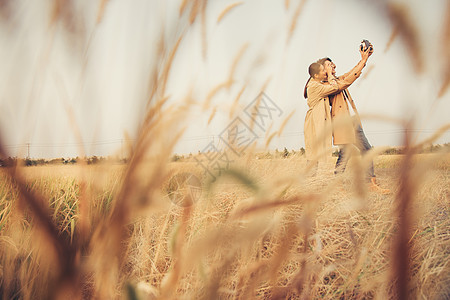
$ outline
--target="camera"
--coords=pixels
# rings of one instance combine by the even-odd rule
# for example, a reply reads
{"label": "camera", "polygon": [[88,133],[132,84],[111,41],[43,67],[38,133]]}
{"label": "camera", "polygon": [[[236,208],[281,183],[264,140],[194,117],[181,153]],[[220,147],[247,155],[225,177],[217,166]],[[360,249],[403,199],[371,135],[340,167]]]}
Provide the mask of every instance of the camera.
{"label": "camera", "polygon": [[365,39],[361,42],[360,47],[360,48],[362,51],[366,51],[368,48],[371,52],[373,49],[372,44],[367,40]]}

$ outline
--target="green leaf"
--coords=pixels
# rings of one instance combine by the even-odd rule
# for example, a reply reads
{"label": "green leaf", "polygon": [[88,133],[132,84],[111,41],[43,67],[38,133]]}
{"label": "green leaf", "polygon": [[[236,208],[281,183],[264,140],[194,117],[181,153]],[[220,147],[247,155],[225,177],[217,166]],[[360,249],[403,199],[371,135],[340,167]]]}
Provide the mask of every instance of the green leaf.
{"label": "green leaf", "polygon": [[129,300],[139,300],[134,286],[130,283],[127,283],[126,285],[127,295]]}
{"label": "green leaf", "polygon": [[[256,183],[254,179],[249,176],[244,172],[241,170],[231,168],[229,169],[221,170],[221,172],[217,179],[220,179],[226,177],[230,177],[237,180],[238,181],[248,188],[256,193],[260,190],[259,186]],[[212,185],[218,181],[216,180],[211,180],[207,185],[207,189],[211,189]]]}

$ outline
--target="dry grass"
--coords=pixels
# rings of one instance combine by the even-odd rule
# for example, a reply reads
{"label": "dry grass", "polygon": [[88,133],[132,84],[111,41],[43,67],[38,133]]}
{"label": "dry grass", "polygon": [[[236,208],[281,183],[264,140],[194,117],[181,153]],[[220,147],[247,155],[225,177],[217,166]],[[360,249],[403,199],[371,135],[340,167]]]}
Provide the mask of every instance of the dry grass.
{"label": "dry grass", "polygon": [[[306,161],[302,155],[285,159],[256,159],[238,162],[235,168],[244,169],[248,172],[229,173],[212,184],[195,162],[169,163],[168,168],[169,175],[186,172],[195,173],[203,181],[203,192],[193,206],[185,207],[174,205],[166,193],[167,182],[160,185],[159,200],[152,199],[153,209],[138,213],[125,224],[126,236],[121,269],[113,268],[119,261],[109,259],[107,269],[93,277],[100,267],[97,260],[80,257],[79,266],[83,272],[85,295],[101,297],[104,288],[114,291],[113,298],[125,293],[124,286],[139,294],[153,293],[156,298],[257,299],[280,298],[367,298],[386,299],[393,296],[394,280],[390,280],[393,262],[392,251],[400,220],[395,211],[398,199],[396,195],[402,195],[398,165],[404,158],[400,156],[381,156],[376,159],[375,166],[382,186],[390,188],[394,193],[387,196],[369,192],[365,199],[358,198],[350,171],[338,178],[326,173],[316,178],[305,178],[299,170],[305,169]],[[450,157],[448,153],[416,156],[410,167],[419,168],[424,162],[429,166],[427,174],[416,188],[411,200],[411,234],[407,235],[410,293],[438,299],[449,295],[448,284],[449,212],[448,208]],[[81,172],[86,173],[90,206],[92,233],[101,227],[112,208],[127,166],[104,166],[62,167],[34,167],[25,169],[27,185],[47,199],[52,221],[60,233],[60,238],[67,238],[72,246],[76,245]],[[27,299],[33,295],[48,297],[54,280],[53,259],[45,254],[49,249],[45,240],[35,243],[39,230],[32,225],[35,217],[28,209],[17,210],[18,192],[4,173],[1,188],[2,231],[1,238],[2,293],[5,299],[18,294]],[[103,255],[110,253],[108,241],[94,233],[89,240],[89,250],[83,255],[94,255],[100,248]],[[155,162],[145,161],[145,169],[155,168]],[[108,230],[101,233],[107,236],[116,235],[117,231]],[[120,273],[112,280],[112,270]]]}
{"label": "dry grass", "polygon": [[[446,92],[450,83],[450,55],[447,54],[445,58],[444,57],[444,62],[442,70],[443,76],[443,82],[438,94],[438,97],[442,97]],[[450,46],[450,2],[448,2],[447,5],[445,20],[443,23],[442,38],[446,47]]]}
{"label": "dry grass", "polygon": [[242,2],[237,2],[229,5],[221,12],[217,19],[217,23],[220,23],[223,18],[234,8],[244,3]]}
{"label": "dry grass", "polygon": [[[331,174],[334,161],[329,161],[328,169],[313,177],[307,174],[310,167],[303,156],[265,159],[250,150],[213,181],[193,159],[184,162],[170,163],[170,154],[183,131],[182,124],[192,105],[198,105],[189,95],[182,106],[169,106],[166,89],[175,57],[182,47],[184,35],[201,16],[202,50],[206,58],[207,0],[184,0],[179,7],[180,16],[186,15],[186,23],[175,37],[162,30],[154,64],[149,70],[146,112],[138,129],[136,143],[129,146],[129,162],[125,165],[110,165],[59,167],[9,167],[0,169],[0,294],[3,299],[119,299],[368,299],[411,298],[442,299],[450,297],[448,260],[450,245],[449,233],[450,153],[416,155],[424,144],[411,145],[411,137],[405,136],[406,155],[402,156],[375,156],[375,168],[382,186],[393,191],[387,196],[368,191],[361,175],[366,159],[354,158],[346,173],[337,177]],[[419,40],[409,16],[400,6],[388,5],[384,8],[406,45],[417,71],[423,68]],[[77,26],[70,5],[58,0],[53,2],[49,16],[51,26],[63,21],[68,30]],[[228,80],[209,91],[203,104],[206,109],[217,92],[231,87],[237,67],[247,48],[245,43],[231,64]],[[301,0],[295,7],[287,34],[291,40],[306,0]],[[193,174],[201,182],[201,194],[187,184],[172,180],[179,174],[188,178]],[[224,9],[216,21],[223,27],[229,11],[240,8],[238,2]],[[100,1],[96,25],[104,18],[109,1]],[[230,111],[230,117],[234,115],[245,86],[240,87]],[[279,128],[266,136],[266,146],[276,134],[282,132],[291,113]],[[2,144],[0,140],[0,157],[7,157]],[[286,10],[290,10],[290,1],[285,1]],[[210,122],[216,114],[215,107],[210,116]],[[260,89],[265,91],[269,78]],[[83,35],[75,30],[69,34]],[[449,128],[444,127],[437,135]],[[259,105],[261,97],[254,104]]]}
{"label": "dry grass", "polygon": [[[303,8],[306,2],[306,0],[301,0],[295,10],[293,18],[292,18],[288,32],[288,36],[287,40],[288,44],[297,26],[297,22]],[[286,1],[286,7],[290,6],[289,5]]]}
{"label": "dry grass", "polygon": [[386,50],[398,34],[401,37],[405,46],[407,47],[408,53],[411,57],[411,61],[413,65],[416,72],[422,72],[424,68],[423,55],[422,50],[422,46],[418,40],[417,27],[416,23],[413,19],[408,10],[407,6],[405,6],[393,3],[387,3],[386,9],[394,27],[390,40],[386,48]]}

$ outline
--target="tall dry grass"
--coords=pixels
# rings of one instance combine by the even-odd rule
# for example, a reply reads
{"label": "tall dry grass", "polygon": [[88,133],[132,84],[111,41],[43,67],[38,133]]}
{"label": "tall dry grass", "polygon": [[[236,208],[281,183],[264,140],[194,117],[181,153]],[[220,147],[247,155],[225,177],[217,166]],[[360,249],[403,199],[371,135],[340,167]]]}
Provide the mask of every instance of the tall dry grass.
{"label": "tall dry grass", "polygon": [[[170,163],[167,171],[172,174],[184,172],[195,173],[204,182],[204,190],[193,206],[184,207],[174,204],[166,193],[168,181],[160,185],[160,203],[153,203],[146,213],[137,213],[123,226],[125,233],[111,225],[117,194],[127,166],[85,166],[84,171],[90,172],[89,187],[92,232],[85,249],[80,249],[76,263],[78,275],[70,278],[56,295],[52,293],[58,285],[58,262],[49,252],[54,241],[40,234],[42,230],[34,226],[37,218],[30,209],[16,207],[20,192],[6,174],[2,173],[2,291],[4,299],[19,295],[25,298],[56,297],[80,287],[84,297],[113,298],[126,294],[126,287],[140,295],[140,299],[161,298],[215,299],[220,298],[244,299],[261,298],[370,298],[383,299],[394,297],[398,273],[407,270],[407,293],[436,300],[448,295],[448,268],[447,263],[448,233],[449,153],[423,155],[414,159],[408,166],[419,169],[427,164],[427,176],[422,178],[419,187],[408,189],[415,195],[410,198],[409,207],[398,212],[406,196],[404,177],[398,174],[399,166],[405,162],[405,156],[380,156],[375,162],[380,184],[393,190],[391,195],[368,193],[365,199],[359,199],[351,172],[338,178],[330,174],[314,179],[298,176],[298,170],[306,167],[304,156],[272,159],[262,159],[238,162],[249,172],[227,173],[215,182],[207,184],[208,180],[194,161]],[[26,169],[27,186],[48,199],[48,212],[60,238],[75,248],[80,237],[77,232],[80,186],[77,172],[65,177],[40,167]],[[408,233],[398,239],[402,227],[406,229],[403,212],[409,215]],[[407,259],[408,269],[395,269],[399,258]],[[399,246],[407,247],[409,256],[396,252]],[[147,168],[153,167],[155,162],[147,162]],[[346,189],[339,188],[344,182]]]}
{"label": "tall dry grass", "polygon": [[[169,106],[166,89],[173,60],[181,46],[183,31],[170,45],[162,32],[156,58],[159,63],[150,71],[146,113],[138,130],[136,143],[129,146],[129,162],[122,166],[98,165],[55,169],[14,166],[0,169],[0,293],[4,299],[55,299],[72,298],[117,299],[390,299],[444,299],[450,296],[448,259],[449,239],[449,188],[450,156],[448,152],[418,156],[422,144],[414,144],[411,136],[405,135],[405,156],[379,156],[372,152],[381,185],[393,191],[388,196],[370,192],[362,182],[362,169],[370,160],[354,157],[348,171],[339,177],[327,172],[313,178],[307,174],[308,167],[304,156],[265,159],[250,151],[212,181],[193,158],[183,162],[170,163],[170,153],[184,130],[179,125],[195,102],[188,97],[183,107]],[[415,37],[407,14],[388,7],[395,25],[403,35],[419,70],[421,65]],[[182,1],[180,15],[190,8],[188,23],[202,22],[205,29],[207,1]],[[194,175],[200,179],[202,190],[194,193],[189,185],[173,184],[172,178],[181,173]],[[72,21],[65,3],[56,0],[52,9],[51,25],[61,20]],[[245,50],[244,45],[232,65],[229,80],[218,88],[230,89],[234,70]],[[305,1],[301,1],[295,9],[288,35],[292,35]],[[108,1],[100,1],[97,23],[107,12]],[[223,16],[239,6],[234,3],[217,18],[224,25]],[[171,196],[176,191],[180,201],[194,205],[177,205]],[[237,93],[233,111],[245,87]],[[0,141],[0,156],[7,156]],[[277,132],[267,136],[267,145]],[[285,9],[290,9],[289,1],[285,1]],[[278,131],[282,131],[290,115]],[[175,133],[168,139],[167,131]],[[214,89],[207,101],[216,94]],[[328,161],[330,169],[334,161]]]}

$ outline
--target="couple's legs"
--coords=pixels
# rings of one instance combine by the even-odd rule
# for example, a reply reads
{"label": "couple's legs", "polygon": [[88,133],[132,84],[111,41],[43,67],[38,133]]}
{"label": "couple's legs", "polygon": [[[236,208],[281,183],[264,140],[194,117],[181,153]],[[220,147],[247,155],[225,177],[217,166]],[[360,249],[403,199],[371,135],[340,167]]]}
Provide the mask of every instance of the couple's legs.
{"label": "couple's legs", "polygon": [[[357,148],[361,151],[361,155],[363,155],[372,148],[361,126],[358,126],[356,130]],[[368,178],[375,177],[373,161],[373,159],[370,163],[369,169],[367,170],[367,174]]]}
{"label": "couple's legs", "polygon": [[[335,174],[344,172],[351,153],[351,148],[350,150],[351,145],[340,145],[339,155],[336,164],[335,170]],[[362,155],[363,155],[372,148],[361,126],[358,126],[355,130],[356,142],[355,146],[359,149]],[[371,177],[375,177],[374,170],[373,161],[372,161],[368,170],[367,171],[367,175],[369,181]]]}

